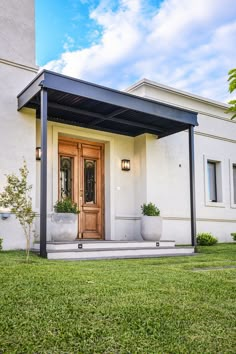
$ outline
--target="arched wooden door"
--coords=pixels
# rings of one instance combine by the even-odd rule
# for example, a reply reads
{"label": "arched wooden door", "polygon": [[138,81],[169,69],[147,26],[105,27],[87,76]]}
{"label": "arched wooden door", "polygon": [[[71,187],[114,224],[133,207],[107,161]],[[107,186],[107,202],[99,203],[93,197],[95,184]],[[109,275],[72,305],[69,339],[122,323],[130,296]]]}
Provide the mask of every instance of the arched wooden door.
{"label": "arched wooden door", "polygon": [[59,187],[59,199],[69,197],[78,204],[80,210],[79,219],[79,223],[78,238],[89,239],[104,239],[104,146],[103,144],[61,137],[59,140],[59,145],[58,149],[59,153],[59,159],[58,163],[59,167],[59,179],[58,183]]}

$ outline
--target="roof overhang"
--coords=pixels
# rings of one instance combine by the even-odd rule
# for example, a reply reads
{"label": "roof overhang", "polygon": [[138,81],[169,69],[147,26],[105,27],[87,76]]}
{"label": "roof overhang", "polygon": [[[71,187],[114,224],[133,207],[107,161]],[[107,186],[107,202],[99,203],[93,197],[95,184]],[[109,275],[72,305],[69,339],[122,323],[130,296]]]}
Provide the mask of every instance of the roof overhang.
{"label": "roof overhang", "polygon": [[40,92],[42,87],[48,90],[48,120],[94,129],[130,136],[136,136],[145,133],[150,133],[156,135],[160,138],[186,129],[190,126],[194,126],[198,125],[196,112],[181,109],[152,100],[144,98],[127,93],[66,76],[45,70],[44,70],[35,77],[35,78],[18,96],[18,110],[26,107],[36,109],[36,116],[40,119]]}

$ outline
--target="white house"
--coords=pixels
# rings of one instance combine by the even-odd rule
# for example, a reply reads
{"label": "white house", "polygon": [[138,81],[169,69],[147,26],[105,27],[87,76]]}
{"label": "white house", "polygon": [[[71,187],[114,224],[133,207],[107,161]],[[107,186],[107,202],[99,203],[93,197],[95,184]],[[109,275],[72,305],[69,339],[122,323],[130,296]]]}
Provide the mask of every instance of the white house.
{"label": "white house", "polygon": [[[96,239],[96,249],[105,241],[112,241],[118,249],[126,245],[136,241],[135,246],[140,247],[140,204],[152,201],[160,208],[164,223],[162,240],[174,240],[179,244],[191,244],[196,233],[195,224],[198,232],[211,232],[222,242],[231,241],[230,233],[236,231],[236,125],[225,112],[228,105],[187,93],[144,79],[133,85],[125,92],[121,92],[47,71],[38,72],[35,62],[34,7],[33,1],[2,0],[0,4],[0,71],[1,75],[0,90],[0,192],[5,184],[5,174],[17,172],[25,158],[30,172],[29,181],[33,186],[33,207],[41,216],[41,232],[36,221],[36,239],[41,237],[41,242],[50,242],[50,217],[54,204],[64,193],[78,203],[80,209],[77,245],[91,245]],[[25,247],[24,237],[16,218],[12,215],[8,218],[0,218],[0,236],[3,240],[3,249],[16,249]],[[125,159],[130,161],[130,171],[121,170],[121,161]],[[43,154],[41,161],[36,160],[35,153],[37,147],[41,147]],[[194,190],[194,161],[195,173],[196,204]]]}

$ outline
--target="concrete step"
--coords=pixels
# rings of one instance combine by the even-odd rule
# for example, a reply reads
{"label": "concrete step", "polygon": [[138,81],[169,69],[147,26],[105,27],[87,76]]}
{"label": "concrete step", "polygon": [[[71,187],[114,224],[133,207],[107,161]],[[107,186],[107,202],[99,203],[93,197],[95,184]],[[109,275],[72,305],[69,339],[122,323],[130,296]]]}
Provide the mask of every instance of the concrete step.
{"label": "concrete step", "polygon": [[[139,248],[143,249],[146,248],[169,247],[175,247],[175,241],[159,241],[158,243],[154,241],[110,241],[96,240],[98,241],[90,240],[77,240],[72,242],[47,242],[47,251],[51,251],[55,250],[56,251],[84,249],[84,250],[103,249],[116,249],[127,248],[131,249],[132,248],[136,249]],[[39,243],[35,243],[32,249],[38,251],[40,247]]]}
{"label": "concrete step", "polygon": [[192,255],[194,254],[194,248],[190,247],[167,247],[145,248],[133,248],[116,248],[118,249],[110,248],[101,248],[95,249],[59,250],[52,250],[48,251],[48,259],[55,260],[85,260],[106,259],[129,258],[159,257],[169,256]]}

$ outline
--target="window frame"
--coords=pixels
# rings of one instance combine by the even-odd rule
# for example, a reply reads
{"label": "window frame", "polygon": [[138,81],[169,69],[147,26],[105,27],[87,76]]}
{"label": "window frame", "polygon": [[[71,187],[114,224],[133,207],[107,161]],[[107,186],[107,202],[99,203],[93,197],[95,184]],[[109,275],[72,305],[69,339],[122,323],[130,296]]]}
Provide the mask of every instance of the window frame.
{"label": "window frame", "polygon": [[[234,166],[236,169],[236,161],[234,160],[229,160],[229,168],[230,184],[230,207],[236,209],[236,204],[234,198],[234,192],[235,194],[234,185],[234,176],[233,172]],[[235,187],[236,189],[236,185],[235,183]]]}
{"label": "window frame", "polygon": [[[217,202],[218,198],[217,183],[217,162],[209,160],[207,160],[207,166],[208,182],[209,185],[209,180],[210,180],[209,175],[209,165],[211,165],[213,170],[213,176],[212,174],[213,179],[214,179],[212,188],[209,187],[211,186],[208,186],[208,190],[207,191],[210,195],[212,189],[213,189],[213,193],[215,197],[215,199],[209,199],[210,202]],[[208,196],[209,198],[209,195]]]}
{"label": "window frame", "polygon": [[[214,156],[204,155],[204,182],[205,206],[210,207],[220,207],[224,208],[225,207],[224,196],[224,162],[220,159]],[[209,181],[208,174],[208,162],[216,163],[215,164],[215,173],[216,179],[215,183],[216,187],[216,198],[219,200],[214,201],[210,201],[208,197],[209,196],[208,191],[208,185]]]}

